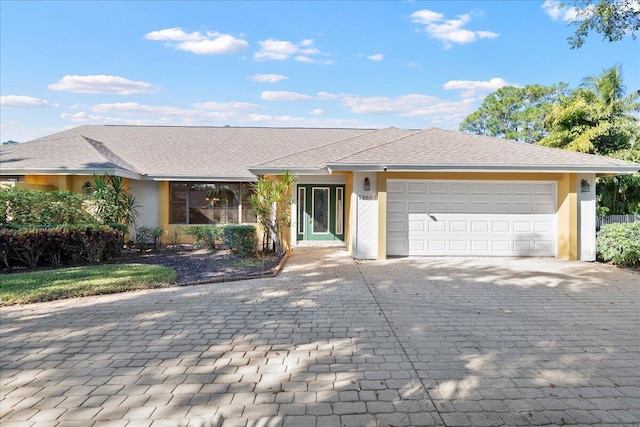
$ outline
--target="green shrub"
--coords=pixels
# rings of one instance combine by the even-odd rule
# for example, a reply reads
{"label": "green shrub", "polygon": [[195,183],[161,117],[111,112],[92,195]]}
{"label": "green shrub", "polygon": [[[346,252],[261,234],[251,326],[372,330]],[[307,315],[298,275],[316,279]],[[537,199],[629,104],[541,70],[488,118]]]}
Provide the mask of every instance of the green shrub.
{"label": "green shrub", "polygon": [[186,234],[194,237],[195,241],[194,243],[196,247],[197,246],[205,245],[209,248],[213,250],[217,250],[216,242],[221,240],[223,235],[222,228],[218,226],[214,225],[200,225],[198,226],[192,226],[186,229]]}
{"label": "green shrub", "polygon": [[612,224],[604,225],[597,234],[596,242],[597,254],[598,258],[606,262],[610,262],[615,265],[640,266],[640,221],[628,224]]}
{"label": "green shrub", "polygon": [[164,232],[163,228],[157,227],[152,227],[143,226],[136,228],[134,243],[137,249],[144,250],[150,248],[154,250],[159,250],[161,246],[161,239]]}
{"label": "green shrub", "polygon": [[82,195],[65,191],[41,191],[12,188],[0,190],[0,224],[7,224],[37,226],[58,224],[96,223],[95,219],[85,210],[86,200]]}
{"label": "green shrub", "polygon": [[0,258],[6,268],[10,268],[22,266],[33,268],[39,265],[60,265],[64,263],[95,262],[106,261],[122,253],[122,232],[111,227],[92,224],[84,225],[63,225],[55,227],[36,227],[16,226],[0,228]]}
{"label": "green shrub", "polygon": [[232,250],[241,257],[247,257],[254,256],[257,250],[258,240],[256,229],[253,225],[228,225],[223,228],[224,237],[223,238],[225,247]]}

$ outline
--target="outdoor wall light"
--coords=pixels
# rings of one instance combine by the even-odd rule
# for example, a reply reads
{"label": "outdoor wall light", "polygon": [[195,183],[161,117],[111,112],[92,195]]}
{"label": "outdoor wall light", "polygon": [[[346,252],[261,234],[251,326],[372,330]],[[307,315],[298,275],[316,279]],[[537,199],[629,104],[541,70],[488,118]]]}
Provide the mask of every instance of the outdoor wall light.
{"label": "outdoor wall light", "polygon": [[591,186],[588,180],[584,179],[582,179],[581,182],[581,192],[584,193],[588,193],[590,192],[590,188]]}
{"label": "outdoor wall light", "polygon": [[371,187],[370,181],[368,177],[365,177],[364,182],[364,190],[366,191],[370,191]]}

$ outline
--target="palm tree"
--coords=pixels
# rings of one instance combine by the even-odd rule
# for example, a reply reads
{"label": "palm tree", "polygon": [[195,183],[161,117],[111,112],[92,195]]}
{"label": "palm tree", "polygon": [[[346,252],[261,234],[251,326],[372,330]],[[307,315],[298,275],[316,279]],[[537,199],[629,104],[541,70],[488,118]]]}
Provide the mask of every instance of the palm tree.
{"label": "palm tree", "polygon": [[627,114],[634,111],[640,111],[640,102],[637,101],[640,97],[640,90],[634,91],[627,96],[624,96],[628,88],[624,85],[622,67],[617,64],[609,69],[604,69],[600,75],[595,75],[589,76],[583,79],[582,86],[591,89],[605,105],[609,113],[613,116],[617,116],[624,117],[628,120],[637,121],[637,119]]}

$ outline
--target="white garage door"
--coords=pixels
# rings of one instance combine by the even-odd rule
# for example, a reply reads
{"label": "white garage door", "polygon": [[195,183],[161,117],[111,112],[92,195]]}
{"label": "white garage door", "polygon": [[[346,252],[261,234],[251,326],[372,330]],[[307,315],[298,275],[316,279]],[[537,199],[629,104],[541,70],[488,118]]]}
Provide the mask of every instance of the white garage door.
{"label": "white garage door", "polygon": [[529,255],[542,256],[556,256],[556,184],[552,182],[455,181],[419,180],[388,180],[387,185],[387,255],[460,255],[515,256]]}

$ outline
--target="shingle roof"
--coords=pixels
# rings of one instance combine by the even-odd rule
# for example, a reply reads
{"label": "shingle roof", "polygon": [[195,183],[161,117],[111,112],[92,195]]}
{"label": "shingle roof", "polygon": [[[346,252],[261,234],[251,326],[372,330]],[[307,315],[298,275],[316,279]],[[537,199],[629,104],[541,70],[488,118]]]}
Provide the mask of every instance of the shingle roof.
{"label": "shingle roof", "polygon": [[468,170],[557,171],[563,171],[624,172],[632,172],[639,169],[640,165],[603,156],[598,156],[490,137],[434,128],[430,128],[354,153],[348,154],[334,161],[327,161],[328,166],[336,170],[351,170],[357,167],[378,169],[382,170],[385,166],[390,170],[449,170],[453,171]]}
{"label": "shingle roof", "polygon": [[0,146],[0,174],[49,173],[114,173],[124,176],[166,179],[251,180],[255,174],[289,169],[307,171],[311,173],[326,173],[327,167],[334,170],[382,170],[385,166],[392,170],[443,170],[586,171],[602,173],[632,173],[640,169],[640,165],[610,158],[566,151],[499,139],[434,128],[423,130],[381,129],[267,128],[128,126],[82,126],[25,143]]}
{"label": "shingle roof", "polygon": [[105,169],[115,166],[137,173],[154,177],[208,178],[249,179],[254,178],[247,168],[251,165],[373,131],[369,129],[341,129],[273,128],[195,127],[129,126],[81,126],[26,143],[5,145],[0,150],[0,164],[3,169],[72,169],[103,165]]}

